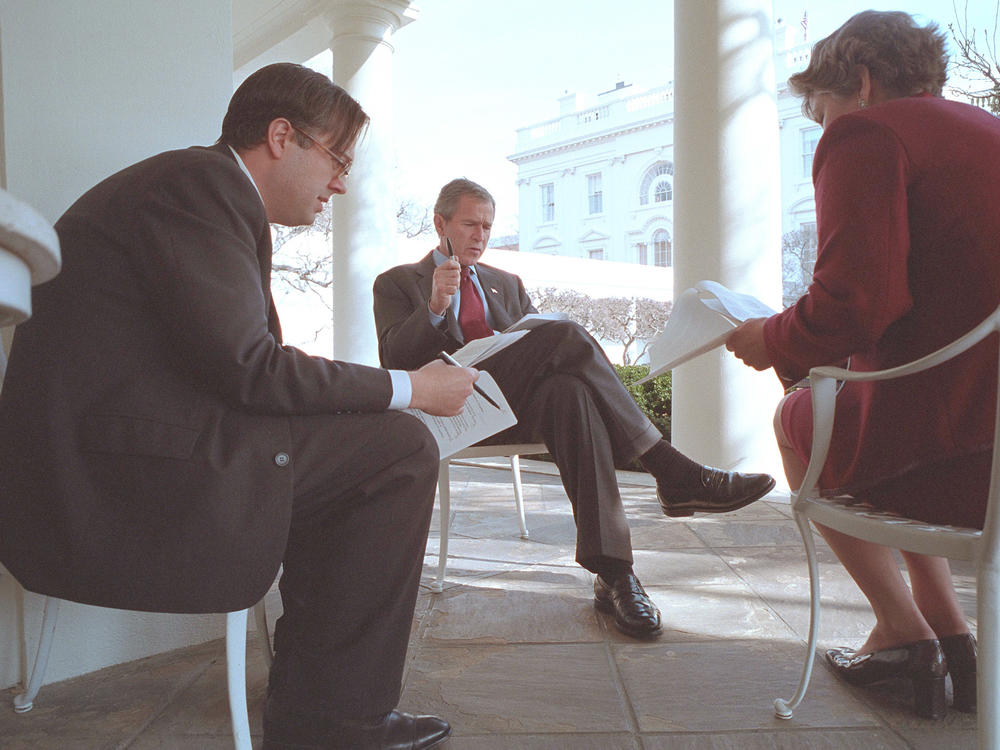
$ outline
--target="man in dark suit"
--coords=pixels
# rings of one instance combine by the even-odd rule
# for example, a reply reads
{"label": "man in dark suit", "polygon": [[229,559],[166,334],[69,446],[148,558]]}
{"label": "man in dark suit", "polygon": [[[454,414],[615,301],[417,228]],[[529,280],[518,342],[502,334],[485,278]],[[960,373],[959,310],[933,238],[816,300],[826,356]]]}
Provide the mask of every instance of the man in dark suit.
{"label": "man in dark suit", "polygon": [[[685,516],[697,512],[724,512],[742,507],[765,495],[775,484],[770,475],[727,472],[696,464],[675,449],[640,410],[621,383],[599,344],[578,324],[556,320],[532,329],[525,337],[478,364],[495,378],[518,418],[517,426],[493,438],[497,442],[544,441],[560,472],[578,526],[576,561],[595,574],[595,607],[612,615],[619,630],[635,637],[656,636],[661,630],[661,616],[633,572],[630,536],[615,475],[615,461],[639,460],[656,478],[658,500],[667,516]],[[387,367],[418,367],[431,361],[442,350],[453,352],[467,342],[503,330],[526,314],[536,312],[519,277],[479,262],[487,246],[495,210],[494,198],[483,187],[465,179],[456,179],[442,188],[435,206],[434,224],[441,244],[419,262],[395,267],[380,275],[374,284],[374,307],[381,363]]]}
{"label": "man in dark suit", "polygon": [[275,629],[275,655],[264,716],[264,748],[430,748],[449,733],[446,721],[395,712],[431,513],[438,460],[436,444],[422,423],[397,409],[412,406],[444,416],[460,412],[477,373],[436,363],[409,373],[325,360],[284,345],[270,292],[271,223],[309,225],[328,199],[344,192],[356,141],[369,119],[357,103],[325,76],[297,65],[279,63],[257,71],[233,95],[217,145],[164,153],[131,166],[90,189],[56,223],[64,260],[62,274],[35,290],[33,317],[16,331],[0,405],[0,560],[27,590],[106,607],[172,612],[219,612],[250,607],[266,593],[282,563],[282,615]]}

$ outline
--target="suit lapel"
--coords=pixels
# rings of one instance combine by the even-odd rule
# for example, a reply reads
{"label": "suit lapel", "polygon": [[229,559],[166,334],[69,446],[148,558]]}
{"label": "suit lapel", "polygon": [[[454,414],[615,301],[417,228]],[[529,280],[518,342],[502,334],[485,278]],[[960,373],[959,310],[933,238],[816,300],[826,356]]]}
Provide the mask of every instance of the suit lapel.
{"label": "suit lapel", "polygon": [[[273,249],[271,237],[270,224],[265,220],[261,231],[256,242],[256,252],[261,278],[261,287],[267,309],[267,323],[269,331],[278,343],[282,343],[282,332],[271,290],[271,278]],[[207,148],[219,153],[235,162],[236,160],[230,148],[226,144],[218,143]],[[257,194],[255,186],[251,183],[248,187]]]}
{"label": "suit lapel", "polygon": [[499,277],[490,269],[481,265],[477,265],[476,270],[495,326],[498,331],[503,331],[515,322],[507,312],[503,290],[503,286]]}

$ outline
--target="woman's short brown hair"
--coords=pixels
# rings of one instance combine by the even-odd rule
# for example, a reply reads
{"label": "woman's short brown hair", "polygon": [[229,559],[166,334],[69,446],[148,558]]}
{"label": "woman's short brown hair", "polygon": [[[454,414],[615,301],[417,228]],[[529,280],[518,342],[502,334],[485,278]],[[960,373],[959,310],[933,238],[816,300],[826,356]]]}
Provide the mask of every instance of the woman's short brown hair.
{"label": "woman's short brown hair", "polygon": [[250,148],[265,141],[268,127],[273,120],[282,117],[316,137],[332,135],[334,140],[328,145],[335,151],[343,151],[353,143],[369,121],[369,117],[349,94],[323,74],[295,63],[276,63],[261,68],[247,78],[234,93],[223,121],[220,141],[238,150]]}
{"label": "woman's short brown hair", "polygon": [[840,96],[855,95],[860,87],[859,66],[866,66],[872,76],[890,98],[910,96],[924,92],[940,96],[947,77],[948,58],[945,49],[945,36],[933,22],[921,28],[908,13],[894,11],[863,11],[853,16],[836,31],[813,45],[809,67],[789,78],[789,85],[793,92],[804,98],[803,113],[814,120],[811,104],[813,94],[828,93]]}

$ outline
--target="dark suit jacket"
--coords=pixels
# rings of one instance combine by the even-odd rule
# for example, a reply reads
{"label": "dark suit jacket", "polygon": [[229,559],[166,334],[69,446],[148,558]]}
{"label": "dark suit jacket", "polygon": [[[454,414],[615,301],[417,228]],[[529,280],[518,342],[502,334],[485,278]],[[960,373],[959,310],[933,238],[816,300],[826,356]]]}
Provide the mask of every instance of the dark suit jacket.
{"label": "dark suit jacket", "polygon": [[295,462],[290,446],[289,419],[299,415],[385,410],[392,394],[386,371],[312,357],[280,343],[280,331],[270,295],[271,242],[264,204],[226,146],[165,152],[115,174],[83,195],[56,224],[65,264],[59,277],[35,289],[33,317],[16,330],[0,408],[0,560],[28,590],[92,604],[142,610],[189,612],[223,611],[249,607],[265,593],[277,573],[288,533]]}
{"label": "dark suit jacket", "polygon": [[[452,352],[461,347],[464,342],[456,317],[451,309],[447,309],[443,327],[437,328],[431,324],[427,305],[431,294],[432,278],[435,267],[432,251],[419,262],[397,266],[378,276],[374,284],[374,312],[379,345],[379,355],[383,367],[415,369],[430,361],[442,350]],[[520,278],[512,273],[478,262],[476,268],[495,327],[499,330],[507,328],[526,314],[537,312],[526,292]]]}

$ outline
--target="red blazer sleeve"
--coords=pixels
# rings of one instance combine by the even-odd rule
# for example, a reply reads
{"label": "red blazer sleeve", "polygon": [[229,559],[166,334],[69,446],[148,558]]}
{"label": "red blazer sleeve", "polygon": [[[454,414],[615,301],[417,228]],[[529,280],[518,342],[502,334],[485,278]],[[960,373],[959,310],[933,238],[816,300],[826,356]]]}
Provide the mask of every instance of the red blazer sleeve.
{"label": "red blazer sleeve", "polygon": [[857,115],[843,115],[829,127],[820,141],[813,161],[819,244],[813,282],[805,294],[794,306],[767,320],[764,327],[765,345],[778,376],[793,381],[805,376],[811,367],[841,362],[850,355],[869,350],[892,323],[904,315],[912,305],[907,276],[907,263],[910,247],[907,200],[908,158],[902,146],[890,129]]}

